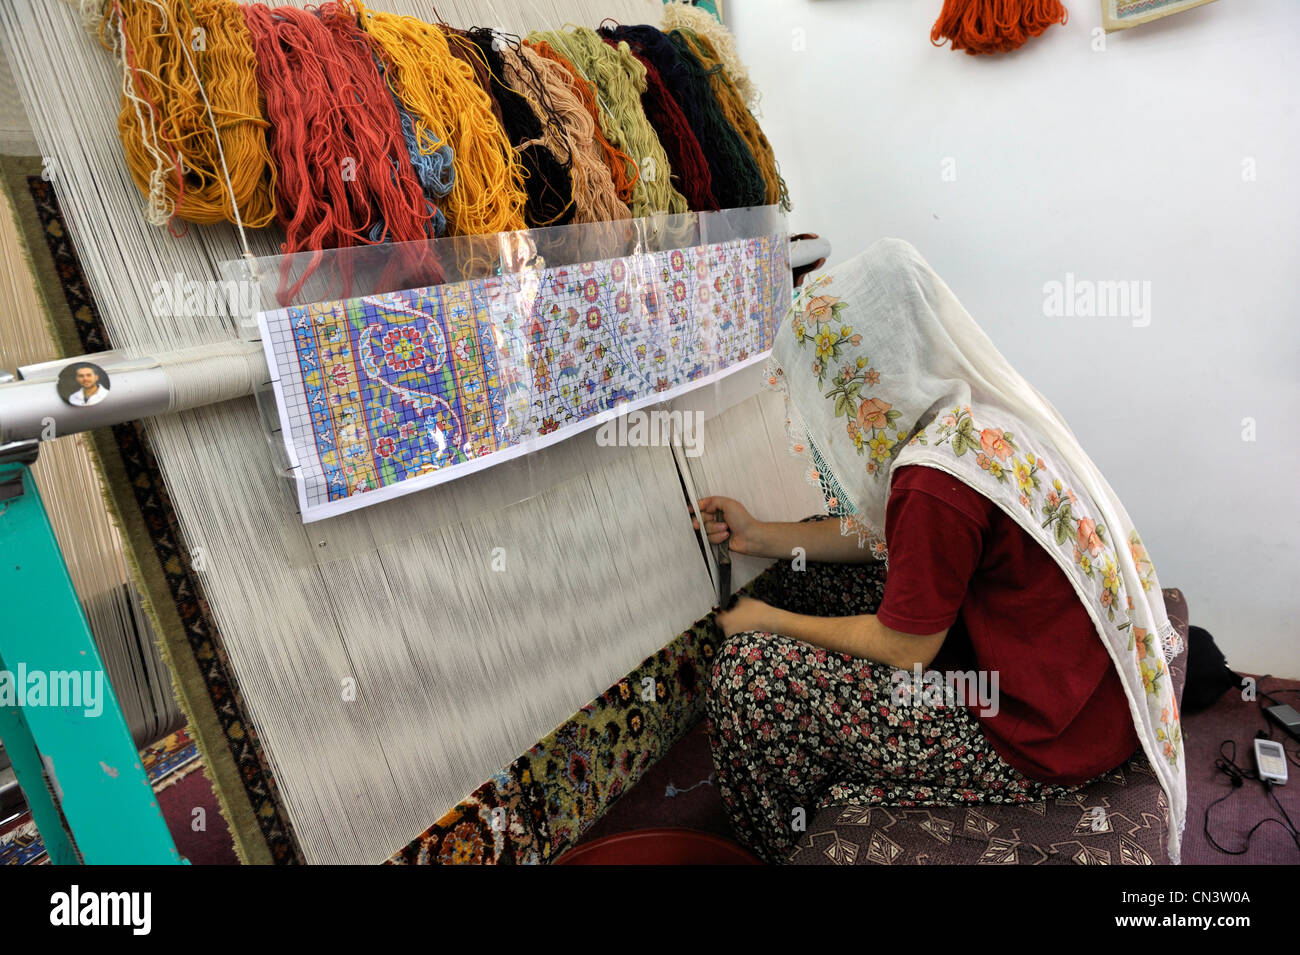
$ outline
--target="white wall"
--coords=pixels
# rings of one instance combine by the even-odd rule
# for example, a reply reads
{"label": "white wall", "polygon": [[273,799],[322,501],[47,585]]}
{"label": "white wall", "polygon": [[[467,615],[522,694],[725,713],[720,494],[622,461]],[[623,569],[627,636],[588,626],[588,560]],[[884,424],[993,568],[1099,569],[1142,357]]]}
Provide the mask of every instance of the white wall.
{"label": "white wall", "polygon": [[[1008,56],[974,57],[931,46],[929,33],[939,0],[731,0],[726,11],[742,57],[763,94],[760,117],[795,201],[792,228],[826,235],[839,262],[883,234],[905,238],[918,247],[1017,368],[1056,404],[1113,485],[1148,543],[1163,585],[1183,588],[1195,623],[1209,629],[1237,670],[1300,677],[1300,441],[1300,286],[1299,5],[1292,0],[1225,0],[1106,38],[1104,52],[1092,48],[1101,19],[1098,0],[1069,1],[1070,19]],[[1150,281],[1150,319],[1046,317],[1043,287],[1069,273],[1080,279]],[[1256,441],[1242,440],[1245,418],[1255,419]],[[1257,180],[1243,182],[1243,161],[1254,160]],[[941,176],[946,157],[955,164],[955,182]]]}

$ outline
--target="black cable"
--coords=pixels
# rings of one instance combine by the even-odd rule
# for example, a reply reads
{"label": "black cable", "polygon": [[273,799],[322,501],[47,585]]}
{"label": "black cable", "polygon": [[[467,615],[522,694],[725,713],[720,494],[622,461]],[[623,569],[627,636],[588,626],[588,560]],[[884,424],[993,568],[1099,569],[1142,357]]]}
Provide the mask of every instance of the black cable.
{"label": "black cable", "polygon": [[1293,837],[1297,842],[1297,846],[1300,847],[1300,833],[1297,832],[1296,827],[1278,798],[1276,794],[1274,785],[1271,783],[1266,783],[1266,790],[1276,805],[1292,831]]}
{"label": "black cable", "polygon": [[[1236,750],[1236,740],[1227,739],[1220,744],[1220,756],[1215,761],[1215,767],[1232,781],[1232,790],[1212,802],[1206,807],[1203,826],[1204,834],[1211,845],[1224,854],[1241,855],[1248,852],[1254,833],[1261,827],[1270,822],[1283,826],[1300,850],[1300,832],[1292,822],[1274,792],[1271,783],[1265,782],[1266,791],[1282,813],[1283,819],[1269,816],[1258,822],[1246,834],[1245,843],[1240,850],[1225,849],[1215,840],[1210,831],[1210,813],[1213,808],[1227,799],[1248,780],[1260,780],[1255,772],[1242,768],[1235,762]],[[1231,745],[1231,753],[1225,753],[1224,748]]]}

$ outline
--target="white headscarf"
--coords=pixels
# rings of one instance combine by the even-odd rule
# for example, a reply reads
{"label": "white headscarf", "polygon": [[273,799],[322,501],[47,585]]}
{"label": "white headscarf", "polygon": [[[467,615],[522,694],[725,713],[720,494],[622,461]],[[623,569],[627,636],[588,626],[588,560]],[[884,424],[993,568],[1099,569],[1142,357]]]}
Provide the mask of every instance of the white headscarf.
{"label": "white headscarf", "polygon": [[894,466],[923,465],[946,471],[997,504],[1048,551],[1066,574],[1089,613],[1123,683],[1137,735],[1169,801],[1169,858],[1177,864],[1186,812],[1186,776],[1178,710],[1167,665],[1182,647],[1169,621],[1155,570],[1125,509],[1056,409],[1006,361],[940,278],[908,242],[885,238],[798,290],[791,313],[776,332],[768,381],[785,392],[792,449],[811,458],[810,479],[822,485],[845,533],[858,532],[859,542],[886,560],[885,516]]}

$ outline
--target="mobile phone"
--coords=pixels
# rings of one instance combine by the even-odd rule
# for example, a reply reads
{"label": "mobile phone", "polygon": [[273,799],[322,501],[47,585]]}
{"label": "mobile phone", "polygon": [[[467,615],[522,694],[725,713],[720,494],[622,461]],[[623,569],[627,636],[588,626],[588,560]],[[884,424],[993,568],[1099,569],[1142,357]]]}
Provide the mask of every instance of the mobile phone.
{"label": "mobile phone", "polygon": [[1257,767],[1257,774],[1260,780],[1281,784],[1286,784],[1288,777],[1288,772],[1285,751],[1279,742],[1267,739],[1256,738],[1254,742]]}
{"label": "mobile phone", "polygon": [[1265,712],[1286,731],[1293,737],[1300,740],[1300,713],[1290,705],[1281,704],[1267,707]]}

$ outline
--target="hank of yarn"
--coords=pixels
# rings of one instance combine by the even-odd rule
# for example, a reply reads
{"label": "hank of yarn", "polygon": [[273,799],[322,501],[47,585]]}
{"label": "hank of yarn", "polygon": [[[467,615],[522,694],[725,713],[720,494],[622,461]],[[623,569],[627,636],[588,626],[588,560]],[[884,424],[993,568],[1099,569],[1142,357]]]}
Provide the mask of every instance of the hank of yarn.
{"label": "hank of yarn", "polygon": [[267,144],[267,121],[261,106],[252,41],[237,5],[221,0],[111,0],[100,25],[101,39],[117,52],[123,69],[122,104],[118,125],[128,167],[137,186],[149,199],[148,221],[163,225],[174,216],[204,225],[225,220],[260,229],[274,220],[275,169]]}
{"label": "hank of yarn", "polygon": [[707,11],[696,7],[685,0],[673,0],[664,5],[662,22],[666,31],[670,32],[675,29],[688,29],[711,43],[727,75],[731,79],[747,108],[757,114],[759,110],[760,95],[736,49],[733,35],[722,23]]}
{"label": "hank of yarn", "polygon": [[638,174],[636,165],[627,154],[613,145],[605,135],[600,125],[600,114],[594,88],[575,65],[545,41],[526,41],[526,46],[562,67],[568,74],[572,82],[572,88],[592,120],[595,140],[599,146],[604,161],[610,172],[619,200],[626,205],[631,203]]}
{"label": "hank of yarn", "polygon": [[442,29],[414,18],[360,8],[360,23],[388,68],[389,84],[411,117],[418,151],[430,156],[449,145],[455,158],[455,172],[450,191],[441,202],[451,235],[470,235],[525,229],[523,210],[526,199],[523,183],[524,172],[494,110],[495,103],[478,81],[472,65],[454,54]]}
{"label": "hank of yarn", "polygon": [[932,29],[931,36],[932,43],[939,46],[950,44],[953,50],[960,50],[972,55],[1008,52],[1021,46],[1031,37],[1038,36],[1053,24],[1065,24],[1068,20],[1068,10],[1057,0],[945,0],[942,10]]}
{"label": "hank of yarn", "polygon": [[746,141],[763,177],[766,187],[766,204],[780,204],[787,212],[791,208],[787,187],[778,170],[773,149],[751,111],[747,108],[739,91],[730,77],[710,40],[686,28],[669,33],[670,38],[685,45],[704,68],[724,116]]}
{"label": "hank of yarn", "polygon": [[[377,71],[370,45],[349,10],[332,1],[313,11],[289,7],[271,8],[258,4],[243,7],[257,56],[258,78],[271,124],[271,149],[278,166],[277,195],[278,221],[285,234],[284,252],[314,251],[387,241],[415,243],[432,235],[433,215],[412,169],[395,104]],[[281,297],[292,299],[320,260],[317,254],[292,289],[281,289]],[[415,272],[415,263],[402,262],[394,266]],[[442,280],[435,266],[428,280]]]}
{"label": "hank of yarn", "polygon": [[641,105],[641,95],[646,88],[645,69],[624,43],[612,48],[593,29],[577,28],[572,30],[540,32],[529,35],[534,42],[545,41],[576,65],[595,87],[601,107],[601,127],[609,141],[634,159],[639,172],[638,187],[632,199],[632,215],[639,218],[662,212],[677,214],[689,211],[687,200],[671,181],[671,163]]}
{"label": "hank of yarn", "polygon": [[[645,69],[647,87],[641,98],[643,108],[672,164],[672,182],[686,198],[691,209],[695,211],[708,211],[720,209],[720,205],[713,192],[712,174],[704,152],[679,104],[666,87],[653,63],[632,47],[633,54]],[[617,40],[606,38],[606,42],[617,47]]]}
{"label": "hank of yarn", "polygon": [[611,174],[596,140],[596,124],[575,91],[572,77],[563,67],[524,45],[505,44],[501,49],[508,84],[528,98],[543,126],[543,140],[557,159],[568,164],[575,207],[574,221],[587,223],[630,218],[630,210],[618,197]]}
{"label": "hank of yarn", "polygon": [[[446,234],[446,219],[444,214],[434,200],[448,195],[454,184],[454,154],[450,144],[443,143],[426,153],[422,151],[422,143],[417,139],[413,118],[396,93],[389,78],[389,69],[382,59],[375,54],[376,66],[392,97],[401,125],[402,134],[414,174],[427,200],[427,206],[432,216],[431,230],[436,237]],[[381,239],[382,223],[375,223],[370,232],[371,238],[377,241]]]}
{"label": "hank of yarn", "polygon": [[490,29],[476,28],[464,32],[452,31],[472,56],[476,56],[484,65],[487,87],[500,107],[502,123],[526,171],[525,187],[528,195],[524,220],[532,227],[560,225],[572,222],[574,214],[572,187],[566,166],[547,149],[543,137],[543,126],[528,99],[506,84],[502,45]]}
{"label": "hank of yarn", "polygon": [[665,34],[651,25],[602,27],[601,34],[628,43],[632,50],[643,55],[658,71],[665,85],[681,107],[703,151],[711,172],[714,197],[723,209],[759,205],[765,202],[766,186],[758,167],[747,145],[722,114],[700,63],[672,42]]}

